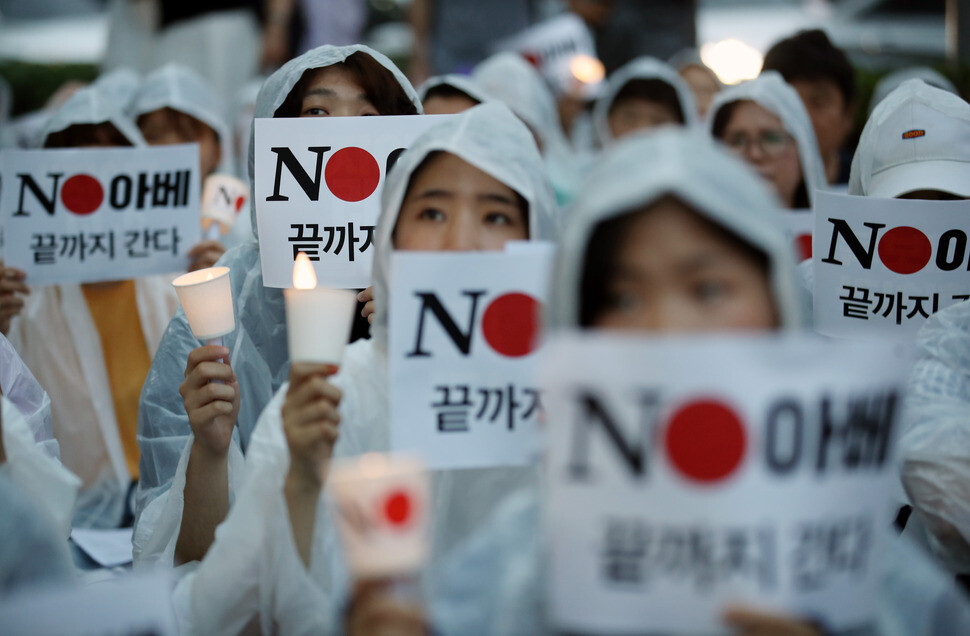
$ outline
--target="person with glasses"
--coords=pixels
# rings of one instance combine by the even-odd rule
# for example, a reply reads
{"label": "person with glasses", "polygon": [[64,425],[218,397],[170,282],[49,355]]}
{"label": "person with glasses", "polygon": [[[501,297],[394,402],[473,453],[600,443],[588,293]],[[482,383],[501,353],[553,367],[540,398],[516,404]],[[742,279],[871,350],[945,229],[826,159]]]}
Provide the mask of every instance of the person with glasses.
{"label": "person with glasses", "polygon": [[711,135],[753,166],[766,182],[773,187],[783,207],[790,209],[811,208],[815,189],[826,187],[824,169],[810,119],[797,93],[775,72],[766,72],[756,79],[723,91],[715,100],[709,114]]}

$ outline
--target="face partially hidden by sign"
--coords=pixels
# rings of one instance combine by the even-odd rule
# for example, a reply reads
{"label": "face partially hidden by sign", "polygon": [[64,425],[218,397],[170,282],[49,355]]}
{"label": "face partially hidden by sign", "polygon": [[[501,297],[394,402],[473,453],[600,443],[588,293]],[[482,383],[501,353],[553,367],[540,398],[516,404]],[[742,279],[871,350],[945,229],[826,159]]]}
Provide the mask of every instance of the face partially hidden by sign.
{"label": "face partially hidden by sign", "polygon": [[429,156],[413,175],[396,223],[393,241],[396,250],[450,251],[500,251],[509,240],[524,240],[529,238],[527,206],[521,196],[505,184],[453,154],[440,152]]}
{"label": "face partially hidden by sign", "polygon": [[582,324],[586,327],[626,331],[700,332],[777,329],[779,321],[769,282],[767,259],[762,253],[702,217],[674,198],[667,197],[645,209],[605,222],[596,229],[587,248],[582,294]]}
{"label": "face partially hidden by sign", "polygon": [[148,145],[167,145],[191,143],[198,143],[200,155],[200,177],[204,179],[214,173],[221,159],[220,141],[217,132],[201,121],[187,114],[171,108],[164,108],[146,113],[138,118],[137,124]]}
{"label": "face partially hidden by sign", "polygon": [[375,106],[367,99],[365,91],[351,71],[341,66],[332,66],[314,70],[307,80],[298,117],[353,116],[375,116],[380,114]]}

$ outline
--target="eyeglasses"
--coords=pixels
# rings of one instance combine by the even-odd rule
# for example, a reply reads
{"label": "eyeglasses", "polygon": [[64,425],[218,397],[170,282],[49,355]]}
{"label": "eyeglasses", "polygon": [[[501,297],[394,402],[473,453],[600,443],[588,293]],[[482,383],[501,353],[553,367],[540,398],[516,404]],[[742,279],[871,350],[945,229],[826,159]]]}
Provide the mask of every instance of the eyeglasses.
{"label": "eyeglasses", "polygon": [[765,154],[772,157],[778,156],[793,144],[794,140],[790,135],[782,131],[764,131],[753,137],[743,132],[725,137],[723,141],[727,147],[736,152],[743,154],[747,154],[753,144],[757,144],[759,149]]}

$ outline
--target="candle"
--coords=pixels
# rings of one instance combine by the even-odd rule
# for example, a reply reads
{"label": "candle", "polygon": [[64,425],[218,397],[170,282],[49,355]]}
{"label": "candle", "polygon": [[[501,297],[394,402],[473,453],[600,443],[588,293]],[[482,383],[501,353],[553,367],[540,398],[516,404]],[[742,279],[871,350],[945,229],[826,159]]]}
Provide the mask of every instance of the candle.
{"label": "candle", "polygon": [[221,337],[230,333],[235,329],[235,324],[229,272],[228,267],[212,267],[185,274],[175,279],[173,283],[193,334],[200,340],[205,340],[209,344],[221,344]]}
{"label": "candle", "polygon": [[292,362],[310,362],[340,365],[344,349],[349,339],[357,297],[352,291],[339,289],[317,288],[314,269],[305,253],[299,252],[294,265],[293,282],[294,288],[284,290],[286,306],[289,351]]}
{"label": "candle", "polygon": [[351,571],[357,579],[399,577],[414,574],[420,571],[426,560],[429,548],[430,481],[424,464],[417,459],[371,453],[352,460],[337,460],[332,465],[328,481],[340,533]]}

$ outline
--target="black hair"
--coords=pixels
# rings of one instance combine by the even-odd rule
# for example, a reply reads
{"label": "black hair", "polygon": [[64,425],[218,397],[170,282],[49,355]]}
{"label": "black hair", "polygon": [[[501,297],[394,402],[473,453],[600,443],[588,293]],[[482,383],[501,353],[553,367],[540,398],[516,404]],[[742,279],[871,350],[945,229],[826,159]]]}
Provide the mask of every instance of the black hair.
{"label": "black hair", "polygon": [[426,93],[423,102],[433,98],[441,98],[445,99],[460,98],[468,99],[476,104],[480,104],[481,100],[454,86],[449,84],[439,84],[429,89]]}
{"label": "black hair", "polygon": [[[684,206],[678,198],[668,195],[643,207],[606,219],[595,226],[584,251],[579,300],[580,314],[579,324],[583,329],[593,327],[602,313],[610,304],[610,281],[614,279],[619,266],[619,250],[629,233],[629,226],[641,215],[649,213],[656,207],[670,200]],[[738,235],[695,211],[688,206],[688,210],[699,218],[711,231],[743,253],[745,258],[755,263],[767,278],[771,272],[770,261],[766,253]]]}
{"label": "black hair", "polygon": [[312,75],[321,68],[343,68],[352,74],[363,90],[367,99],[377,110],[380,115],[410,115],[417,114],[417,109],[393,73],[368,54],[361,52],[357,52],[347,57],[343,62],[328,66],[306,70],[279,108],[274,112],[274,117],[299,117],[305,93]]}
{"label": "black hair", "polygon": [[[711,125],[711,132],[713,137],[719,140],[723,140],[725,129],[730,121],[736,107],[742,102],[748,100],[739,100],[723,104],[717,111]],[[802,163],[801,153],[798,153],[801,170],[801,179],[794,193],[792,204],[792,209],[806,209],[811,207],[806,181],[804,176],[806,168]],[[796,140],[796,150],[798,147],[798,141]]]}
{"label": "black hair", "polygon": [[[447,154],[446,151],[431,151],[413,171],[411,175],[401,203],[406,200],[417,178],[432,162],[443,154]],[[530,215],[529,202],[517,191],[512,189],[516,199],[517,206],[522,214],[524,223],[530,239],[532,237],[530,221]],[[396,234],[396,228],[397,222],[395,222],[395,228],[392,234]]]}
{"label": "black hair", "polygon": [[678,93],[672,85],[661,79],[644,79],[636,78],[627,82],[618,92],[611,103],[609,111],[610,115],[624,100],[641,99],[660,104],[672,110],[680,123],[685,125],[686,119]]}
{"label": "black hair", "polygon": [[854,103],[856,96],[856,83],[855,70],[843,51],[834,46],[823,30],[816,29],[802,31],[773,45],[765,56],[762,71],[771,70],[779,72],[787,82],[802,80],[811,81],[827,80],[833,82],[839,89],[847,109]]}
{"label": "black hair", "polygon": [[43,148],[69,148],[99,146],[104,139],[110,140],[111,146],[122,147],[129,147],[134,145],[109,121],[93,124],[74,124],[62,130],[49,134],[44,143]]}

